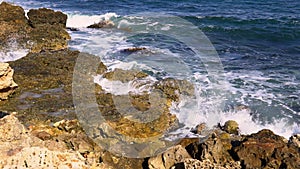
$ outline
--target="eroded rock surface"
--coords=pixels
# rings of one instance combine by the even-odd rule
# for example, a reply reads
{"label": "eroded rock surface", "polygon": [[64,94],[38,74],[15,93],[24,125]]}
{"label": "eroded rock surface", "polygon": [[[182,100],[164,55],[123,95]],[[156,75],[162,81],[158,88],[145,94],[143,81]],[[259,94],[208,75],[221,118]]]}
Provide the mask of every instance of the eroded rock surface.
{"label": "eroded rock surface", "polygon": [[56,12],[50,9],[45,9],[45,8],[30,10],[28,14],[29,21],[25,16],[24,8],[17,6],[4,2],[0,4],[0,44],[0,50],[5,52],[11,48],[14,48],[14,50],[21,49],[28,49],[32,52],[39,52],[45,50],[58,50],[67,48],[67,43],[70,37],[65,29],[66,25],[67,16],[61,12]]}
{"label": "eroded rock surface", "polygon": [[8,63],[1,63],[0,61],[0,100],[4,100],[8,99],[9,95],[10,95],[14,92],[18,85],[14,82],[13,77],[14,70],[10,67]]}

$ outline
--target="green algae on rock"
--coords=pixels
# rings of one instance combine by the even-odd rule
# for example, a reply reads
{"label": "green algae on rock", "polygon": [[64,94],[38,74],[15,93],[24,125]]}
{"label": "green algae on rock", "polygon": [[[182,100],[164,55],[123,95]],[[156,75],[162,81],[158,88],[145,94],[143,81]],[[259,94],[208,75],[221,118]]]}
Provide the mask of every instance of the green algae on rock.
{"label": "green algae on rock", "polygon": [[[16,91],[14,96],[9,100],[4,101],[0,103],[1,110],[10,112],[17,111],[19,119],[26,124],[30,123],[31,120],[37,118],[45,121],[51,119],[54,121],[61,120],[65,118],[75,118],[72,96],[72,90],[73,70],[79,53],[78,51],[63,50],[59,51],[48,51],[40,53],[30,53],[26,56],[16,61],[10,63],[15,70],[14,76],[16,83],[18,83],[20,87]],[[99,72],[103,72],[106,68],[102,63],[99,67]]]}

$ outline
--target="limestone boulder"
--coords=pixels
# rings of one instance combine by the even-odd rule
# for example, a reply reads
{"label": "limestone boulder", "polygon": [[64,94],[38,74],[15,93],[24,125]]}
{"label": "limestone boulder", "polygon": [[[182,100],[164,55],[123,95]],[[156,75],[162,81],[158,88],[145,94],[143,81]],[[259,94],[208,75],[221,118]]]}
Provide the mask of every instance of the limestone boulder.
{"label": "limestone boulder", "polygon": [[0,100],[4,100],[8,99],[9,95],[11,95],[15,90],[18,86],[15,82],[14,83],[13,76],[14,70],[10,67],[8,63],[0,63]]}

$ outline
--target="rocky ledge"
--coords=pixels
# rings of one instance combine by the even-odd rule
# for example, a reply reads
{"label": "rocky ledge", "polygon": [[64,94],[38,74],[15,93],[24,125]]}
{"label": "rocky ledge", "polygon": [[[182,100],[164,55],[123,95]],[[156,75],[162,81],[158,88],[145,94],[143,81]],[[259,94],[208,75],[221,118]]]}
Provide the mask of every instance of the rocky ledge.
{"label": "rocky ledge", "polygon": [[[300,168],[300,135],[294,135],[288,140],[275,134],[269,130],[264,130],[248,135],[239,135],[238,124],[233,121],[229,121],[222,125],[217,126],[204,138],[187,138],[164,152],[153,157],[136,159],[117,156],[103,149],[88,137],[76,117],[72,93],[72,81],[74,77],[74,67],[80,52],[67,49],[67,41],[70,37],[65,30],[66,14],[43,8],[29,11],[27,19],[22,8],[3,2],[0,5],[0,50],[7,50],[13,38],[20,47],[28,48],[30,52],[24,57],[13,62],[0,64],[0,157],[0,168],[133,168],[167,169],[217,168]],[[122,100],[120,96],[109,93],[100,85],[95,86],[95,94],[99,107],[113,127],[121,133],[143,138],[154,132],[159,133],[172,125],[177,124],[176,117],[172,116],[168,111],[171,102],[179,102],[179,93],[193,94],[193,86],[186,81],[168,78],[155,82],[151,87],[161,92],[167,99],[162,102],[158,98],[157,102],[163,105],[161,118],[152,123],[141,126],[133,124],[124,118],[120,116],[113,105],[112,97]],[[116,69],[112,71],[108,71],[105,65],[99,60],[99,65],[96,72],[109,81],[120,81],[126,83],[130,81],[143,81],[136,86],[143,85],[148,75],[144,72]],[[149,108],[149,94],[145,92],[138,94],[130,93],[128,97],[136,109],[146,112]],[[201,135],[206,129],[206,124],[198,124],[193,132]],[[81,77],[81,74],[75,74],[75,77]],[[110,119],[112,112],[114,118]],[[124,104],[126,110],[128,105]],[[90,57],[100,58],[90,55]]]}
{"label": "rocky ledge", "polygon": [[66,25],[67,16],[61,12],[56,12],[50,9],[40,8],[42,9],[31,9],[28,13],[28,19],[25,15],[25,11],[22,7],[13,5],[5,2],[0,3],[0,50],[5,51],[11,47],[22,49],[27,49],[32,52],[39,52],[45,50],[57,50],[67,48],[67,43],[70,37],[66,30],[65,31]]}

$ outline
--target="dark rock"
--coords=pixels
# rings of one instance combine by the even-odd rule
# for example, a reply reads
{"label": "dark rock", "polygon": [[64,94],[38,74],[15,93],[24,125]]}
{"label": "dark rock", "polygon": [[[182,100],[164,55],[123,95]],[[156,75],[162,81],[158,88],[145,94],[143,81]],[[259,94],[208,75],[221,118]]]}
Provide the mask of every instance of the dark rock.
{"label": "dark rock", "polygon": [[106,20],[101,21],[99,22],[88,26],[87,28],[99,28],[97,29],[102,28],[110,28],[114,27],[114,23],[112,21]]}
{"label": "dark rock", "polygon": [[32,9],[27,13],[27,17],[28,15],[30,25],[34,27],[38,27],[38,26],[46,24],[59,26],[63,28],[66,28],[67,15],[59,11],[55,11],[51,9],[43,8],[39,8],[41,9]]}
{"label": "dark rock", "polygon": [[271,131],[266,129],[260,131],[257,133],[245,137],[241,142],[239,146],[232,148],[237,158],[241,161],[241,165],[245,168],[300,168],[300,155],[299,150],[291,147],[288,147],[283,137],[276,135]]}
{"label": "dark rock", "polygon": [[132,48],[127,48],[120,51],[122,52],[131,53],[144,50],[148,49],[145,47],[130,47]]}
{"label": "dark rock", "polygon": [[70,27],[66,27],[67,30],[72,31],[79,31],[79,29],[78,28]]}
{"label": "dark rock", "polygon": [[0,119],[8,115],[10,114],[5,112],[0,111]]}

